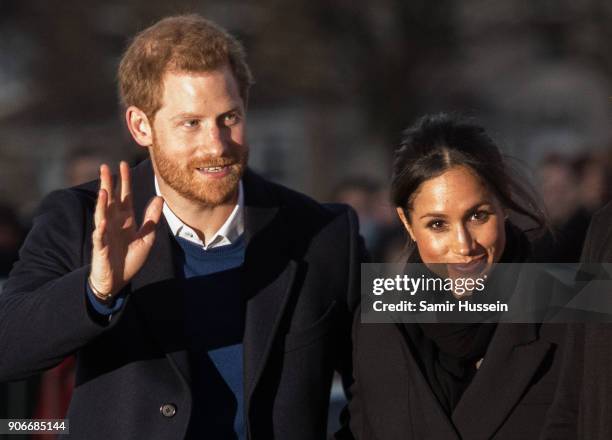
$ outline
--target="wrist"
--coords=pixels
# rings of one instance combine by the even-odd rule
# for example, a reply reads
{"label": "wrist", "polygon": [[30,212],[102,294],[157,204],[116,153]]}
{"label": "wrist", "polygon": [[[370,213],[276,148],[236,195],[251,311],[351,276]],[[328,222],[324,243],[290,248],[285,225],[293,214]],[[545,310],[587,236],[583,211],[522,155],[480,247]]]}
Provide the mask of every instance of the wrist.
{"label": "wrist", "polygon": [[88,277],[87,283],[92,292],[97,299],[104,303],[108,303],[112,300],[113,296],[114,295],[110,292],[108,293],[104,293],[97,289],[93,283],[91,279],[91,277]]}

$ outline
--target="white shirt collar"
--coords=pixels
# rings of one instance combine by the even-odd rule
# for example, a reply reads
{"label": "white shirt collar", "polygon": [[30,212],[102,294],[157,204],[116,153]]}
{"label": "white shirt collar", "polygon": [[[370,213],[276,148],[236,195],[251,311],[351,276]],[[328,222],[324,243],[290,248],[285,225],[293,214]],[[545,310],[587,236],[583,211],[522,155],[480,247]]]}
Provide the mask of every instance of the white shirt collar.
{"label": "white shirt collar", "polygon": [[[231,244],[243,234],[244,230],[244,199],[243,184],[240,180],[238,191],[238,200],[236,205],[233,210],[224,223],[215,234],[214,233],[208,243],[204,243],[193,229],[181,221],[165,202],[163,205],[163,213],[170,229],[175,237],[180,237],[201,246],[204,250]],[[155,188],[157,196],[162,196],[157,179],[155,176]]]}

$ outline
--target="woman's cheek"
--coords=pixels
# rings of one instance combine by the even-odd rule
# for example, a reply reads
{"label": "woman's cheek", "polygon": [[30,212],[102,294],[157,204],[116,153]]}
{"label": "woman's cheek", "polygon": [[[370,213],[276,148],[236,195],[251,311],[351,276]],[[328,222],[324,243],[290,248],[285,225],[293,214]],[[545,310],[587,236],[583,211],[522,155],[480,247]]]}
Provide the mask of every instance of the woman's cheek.
{"label": "woman's cheek", "polygon": [[486,249],[490,256],[492,258],[496,260],[499,255],[503,250],[505,246],[505,232],[503,228],[503,224],[500,226],[499,222],[492,222],[486,225],[486,227],[479,230],[476,236],[477,242]]}
{"label": "woman's cheek", "polygon": [[421,259],[425,262],[445,262],[444,258],[448,252],[448,247],[446,238],[441,234],[435,234],[437,235],[429,234],[424,234],[422,239],[417,239],[418,248]]}
{"label": "woman's cheek", "polygon": [[502,247],[505,240],[505,233],[504,226],[503,222],[498,222],[500,221],[494,220],[490,226],[489,231],[489,236],[488,240],[489,240],[491,246],[494,246],[498,248],[501,246]]}

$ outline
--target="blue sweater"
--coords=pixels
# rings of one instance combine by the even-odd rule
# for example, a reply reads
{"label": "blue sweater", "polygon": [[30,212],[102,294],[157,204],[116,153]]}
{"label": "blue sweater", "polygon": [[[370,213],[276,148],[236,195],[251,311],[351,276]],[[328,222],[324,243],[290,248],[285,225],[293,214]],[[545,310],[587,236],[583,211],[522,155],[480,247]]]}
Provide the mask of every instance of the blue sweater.
{"label": "blue sweater", "polygon": [[193,243],[181,238],[176,238],[181,250],[177,255],[177,267],[183,267],[183,288],[185,300],[185,331],[187,346],[191,356],[193,376],[192,390],[193,398],[192,414],[187,439],[245,439],[243,381],[243,337],[245,317],[245,303],[242,296],[241,282],[245,248],[244,241],[242,237],[230,245],[205,250]]}

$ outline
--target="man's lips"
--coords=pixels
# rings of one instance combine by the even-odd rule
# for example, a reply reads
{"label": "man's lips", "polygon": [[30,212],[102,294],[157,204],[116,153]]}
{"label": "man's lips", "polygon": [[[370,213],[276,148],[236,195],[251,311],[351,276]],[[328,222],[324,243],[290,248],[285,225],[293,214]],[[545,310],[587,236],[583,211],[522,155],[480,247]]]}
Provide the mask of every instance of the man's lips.
{"label": "man's lips", "polygon": [[208,177],[217,178],[223,177],[229,174],[233,164],[225,164],[227,165],[212,166],[208,166],[196,167],[196,169],[199,173]]}
{"label": "man's lips", "polygon": [[486,254],[481,256],[473,259],[468,262],[464,263],[454,263],[448,264],[452,269],[457,272],[468,273],[477,273],[483,270],[487,263]]}

